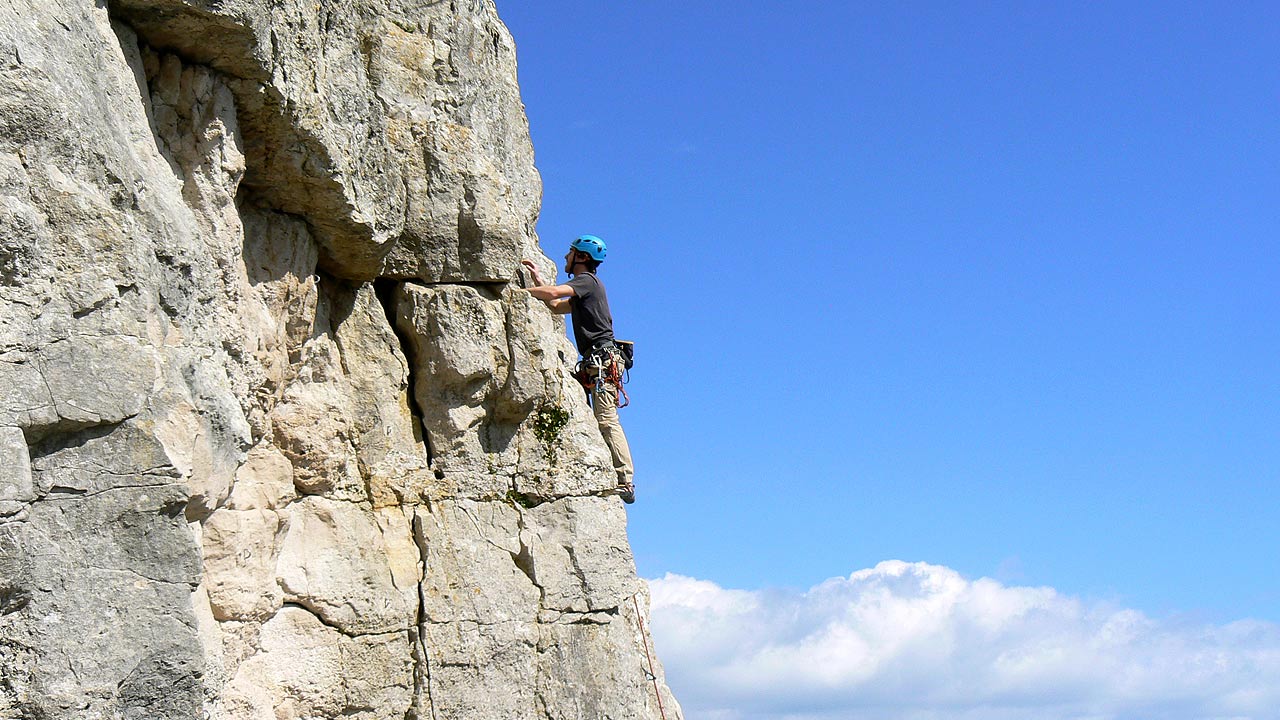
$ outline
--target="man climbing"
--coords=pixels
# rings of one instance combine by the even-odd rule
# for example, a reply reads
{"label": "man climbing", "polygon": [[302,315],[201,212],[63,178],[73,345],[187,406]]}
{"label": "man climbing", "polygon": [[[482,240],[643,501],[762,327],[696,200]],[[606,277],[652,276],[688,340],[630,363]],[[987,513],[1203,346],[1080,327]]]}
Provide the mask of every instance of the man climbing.
{"label": "man climbing", "polygon": [[634,503],[634,468],[627,440],[618,418],[618,398],[622,391],[620,373],[623,360],[613,334],[612,318],[604,284],[595,275],[607,252],[605,242],[594,235],[582,235],[573,241],[565,259],[564,271],[572,277],[563,285],[545,285],[535,265],[526,259],[523,263],[529,270],[535,286],[525,289],[557,314],[571,314],[575,342],[581,357],[579,379],[588,378],[584,383],[588,388],[591,404],[602,435],[611,452],[618,479],[619,493],[626,504]]}

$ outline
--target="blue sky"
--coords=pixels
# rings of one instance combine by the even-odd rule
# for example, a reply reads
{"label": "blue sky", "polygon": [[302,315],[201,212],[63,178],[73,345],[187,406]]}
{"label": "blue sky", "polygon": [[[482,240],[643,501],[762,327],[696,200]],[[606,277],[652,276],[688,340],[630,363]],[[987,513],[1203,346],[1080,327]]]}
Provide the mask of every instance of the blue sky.
{"label": "blue sky", "polygon": [[499,2],[517,44],[521,85],[545,188],[539,234],[552,258],[582,231],[604,236],[611,254],[603,269],[619,335],[638,342],[632,406],[621,415],[636,457],[638,492],[629,530],[642,576],[672,573],[739,589],[806,588],[892,559],[926,563],[1013,586],[1047,586],[1087,602],[1115,603],[1160,618],[1280,621],[1280,67],[1280,6],[1270,3],[578,2]]}

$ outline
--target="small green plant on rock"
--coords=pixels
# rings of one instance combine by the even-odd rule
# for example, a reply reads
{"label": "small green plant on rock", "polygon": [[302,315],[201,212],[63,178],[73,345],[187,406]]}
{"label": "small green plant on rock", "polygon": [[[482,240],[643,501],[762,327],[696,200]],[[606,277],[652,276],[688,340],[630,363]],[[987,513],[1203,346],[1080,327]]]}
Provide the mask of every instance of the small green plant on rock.
{"label": "small green plant on rock", "polygon": [[549,464],[554,467],[558,460],[558,441],[561,433],[568,423],[571,415],[568,410],[558,404],[546,403],[536,410],[533,417],[533,430],[535,435],[541,442]]}
{"label": "small green plant on rock", "polygon": [[537,503],[535,498],[524,494],[513,488],[508,490],[507,497],[507,501],[514,505],[518,505],[526,509],[534,507]]}

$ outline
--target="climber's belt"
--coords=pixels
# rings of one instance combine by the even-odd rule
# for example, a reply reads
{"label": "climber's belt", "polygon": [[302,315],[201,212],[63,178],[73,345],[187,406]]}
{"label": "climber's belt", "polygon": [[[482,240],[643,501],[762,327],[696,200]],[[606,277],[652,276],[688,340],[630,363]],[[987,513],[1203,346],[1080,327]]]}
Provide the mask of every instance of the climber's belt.
{"label": "climber's belt", "polygon": [[589,355],[584,358],[586,362],[597,365],[601,364],[612,356],[620,355],[620,350],[616,344],[612,340],[607,340],[595,345]]}

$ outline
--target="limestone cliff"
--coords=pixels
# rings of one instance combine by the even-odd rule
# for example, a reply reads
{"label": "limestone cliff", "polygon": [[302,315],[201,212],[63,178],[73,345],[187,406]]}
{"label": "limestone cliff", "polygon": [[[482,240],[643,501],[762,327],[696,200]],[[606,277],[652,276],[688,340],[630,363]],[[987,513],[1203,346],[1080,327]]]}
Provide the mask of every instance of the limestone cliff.
{"label": "limestone cliff", "polygon": [[514,44],[490,0],[0,0],[0,718],[639,718],[680,717],[666,686],[647,675],[644,585],[636,576],[607,451],[566,365],[574,356],[559,320],[518,288],[521,258],[532,257],[553,273],[533,234],[541,190],[516,80]]}

